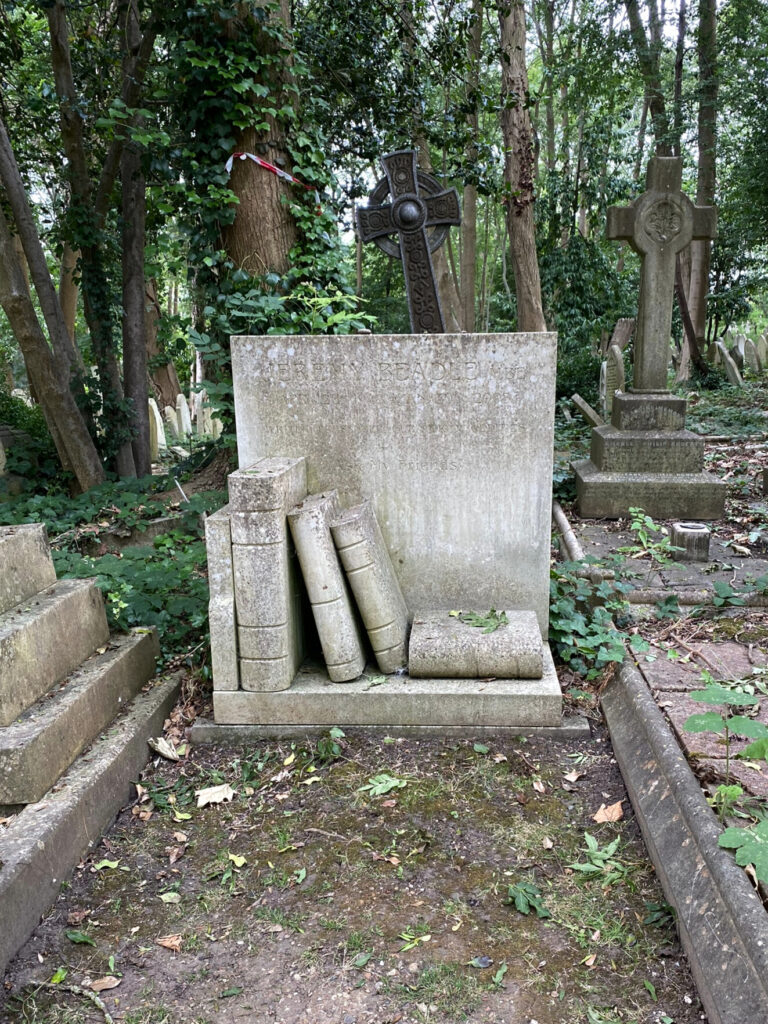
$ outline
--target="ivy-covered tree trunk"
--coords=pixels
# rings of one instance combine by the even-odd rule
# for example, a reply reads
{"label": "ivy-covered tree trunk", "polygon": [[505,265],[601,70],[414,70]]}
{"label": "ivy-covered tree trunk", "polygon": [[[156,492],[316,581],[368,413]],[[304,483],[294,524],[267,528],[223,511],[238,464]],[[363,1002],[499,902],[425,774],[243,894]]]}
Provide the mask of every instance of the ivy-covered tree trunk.
{"label": "ivy-covered tree trunk", "polygon": [[[289,268],[288,255],[297,240],[297,227],[290,209],[291,186],[272,172],[247,159],[234,161],[229,185],[239,200],[233,223],[222,229],[223,246],[235,264],[253,277],[260,277],[268,273],[284,274]],[[238,5],[238,17],[219,22],[217,28],[230,38],[239,33],[251,33],[265,59],[259,85],[270,88],[267,98],[248,97],[253,106],[253,119],[261,125],[241,129],[235,141],[235,152],[253,153],[281,170],[291,171],[285,136],[285,125],[274,112],[284,105],[292,106],[296,96],[288,87],[291,83],[291,39],[290,8],[288,0],[281,0],[278,6],[257,5],[253,13],[243,5]],[[256,12],[263,14],[263,29]]]}
{"label": "ivy-covered tree trunk", "polygon": [[501,125],[504,144],[504,174],[507,222],[517,304],[517,327],[520,332],[544,332],[546,328],[542,305],[540,278],[536,250],[534,215],[534,153],[533,134],[528,108],[529,91],[525,54],[526,34],[525,9],[521,0],[502,1],[499,10],[501,49]]}

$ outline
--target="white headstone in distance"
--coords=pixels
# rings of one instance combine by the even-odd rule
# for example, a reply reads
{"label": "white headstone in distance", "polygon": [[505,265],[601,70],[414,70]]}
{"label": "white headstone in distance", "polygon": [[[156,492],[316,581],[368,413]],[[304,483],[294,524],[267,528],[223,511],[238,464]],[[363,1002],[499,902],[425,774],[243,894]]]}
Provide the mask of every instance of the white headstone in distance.
{"label": "white headstone in distance", "polygon": [[744,363],[745,367],[755,374],[760,374],[762,370],[762,366],[756,345],[751,339],[746,339],[744,346]]}
{"label": "white headstone in distance", "polygon": [[168,430],[171,435],[173,440],[178,440],[180,436],[178,419],[176,411],[172,406],[166,406],[163,411],[164,416]]}
{"label": "white headstone in distance", "polygon": [[739,386],[743,386],[743,381],[740,372],[736,363],[722,342],[718,341],[717,345],[723,367],[727,378],[730,383]]}
{"label": "white headstone in distance", "polygon": [[768,369],[768,339],[765,334],[759,337],[755,344],[759,359],[763,370]]}
{"label": "white headstone in distance", "polygon": [[184,394],[177,394],[176,410],[178,425],[181,436],[188,436],[192,434],[192,425],[189,406]]}
{"label": "white headstone in distance", "polygon": [[[156,402],[154,398],[148,400],[150,428],[150,445],[152,452],[151,456],[154,461],[158,458],[161,450],[167,447],[163,420]],[[153,446],[153,436],[154,438],[154,449]]]}

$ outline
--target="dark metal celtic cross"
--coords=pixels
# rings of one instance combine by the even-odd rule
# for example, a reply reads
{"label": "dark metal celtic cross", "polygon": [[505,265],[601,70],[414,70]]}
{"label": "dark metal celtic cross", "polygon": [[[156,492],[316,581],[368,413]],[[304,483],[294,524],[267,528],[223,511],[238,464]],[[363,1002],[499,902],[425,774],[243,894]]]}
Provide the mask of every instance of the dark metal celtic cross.
{"label": "dark metal celtic cross", "polygon": [[[357,210],[358,231],[363,242],[374,241],[386,254],[402,259],[412,333],[445,333],[445,328],[430,254],[444,242],[450,225],[459,225],[460,219],[458,192],[454,189],[443,189],[436,178],[417,170],[416,151],[402,150],[385,155],[380,160],[386,176],[379,181],[370,196],[369,206]],[[392,201],[384,202],[388,194]]]}

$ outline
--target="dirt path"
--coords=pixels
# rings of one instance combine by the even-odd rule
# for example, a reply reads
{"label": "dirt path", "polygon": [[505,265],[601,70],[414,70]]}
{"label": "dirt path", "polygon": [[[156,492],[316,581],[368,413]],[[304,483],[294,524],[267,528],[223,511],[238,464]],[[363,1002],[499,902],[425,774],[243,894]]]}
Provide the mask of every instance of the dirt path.
{"label": "dirt path", "polygon": [[[303,745],[264,743],[249,752],[195,747],[180,764],[158,761],[145,773],[143,801],[125,812],[64,889],[56,906],[13,962],[0,1002],[0,1019],[11,1024],[88,1024],[111,1017],[126,1024],[342,1024],[470,1021],[479,1024],[691,1024],[705,1020],[604,733],[598,729],[595,740],[574,744],[508,739],[481,743],[356,737]],[[194,791],[227,783],[236,791],[233,800],[196,808]],[[85,988],[104,976],[118,980],[117,987],[101,991],[102,1009],[67,985]],[[548,917],[520,913],[510,901],[510,885],[522,905],[526,892]],[[597,824],[595,812],[620,803],[623,820]],[[59,972],[59,988],[35,988]],[[380,795],[360,789],[379,776]],[[595,838],[591,853],[584,832]]]}

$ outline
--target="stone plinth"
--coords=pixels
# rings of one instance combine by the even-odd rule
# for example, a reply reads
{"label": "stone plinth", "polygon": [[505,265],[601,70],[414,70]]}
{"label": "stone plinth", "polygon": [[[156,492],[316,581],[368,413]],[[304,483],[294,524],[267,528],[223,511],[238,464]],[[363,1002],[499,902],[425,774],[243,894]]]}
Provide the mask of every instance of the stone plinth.
{"label": "stone plinth", "polygon": [[239,462],[245,467],[266,456],[306,456],[310,493],[337,488],[342,506],[371,501],[408,608],[506,608],[535,611],[543,636],[547,632],[556,334],[235,337],[231,340]]}
{"label": "stone plinth", "polygon": [[451,675],[471,679],[504,678],[539,679],[543,673],[542,642],[533,612],[506,612],[507,623],[490,632],[462,621],[446,609],[415,614],[410,638],[409,659],[409,674],[414,678],[439,678]]}
{"label": "stone plinth", "polygon": [[686,400],[664,393],[654,395],[629,393],[616,396],[611,424],[593,428],[590,459],[574,463],[579,514],[584,517],[617,518],[627,515],[630,507],[641,507],[654,518],[682,517],[700,520],[715,520],[723,515],[726,487],[725,482],[703,471],[705,439],[684,429]]}

